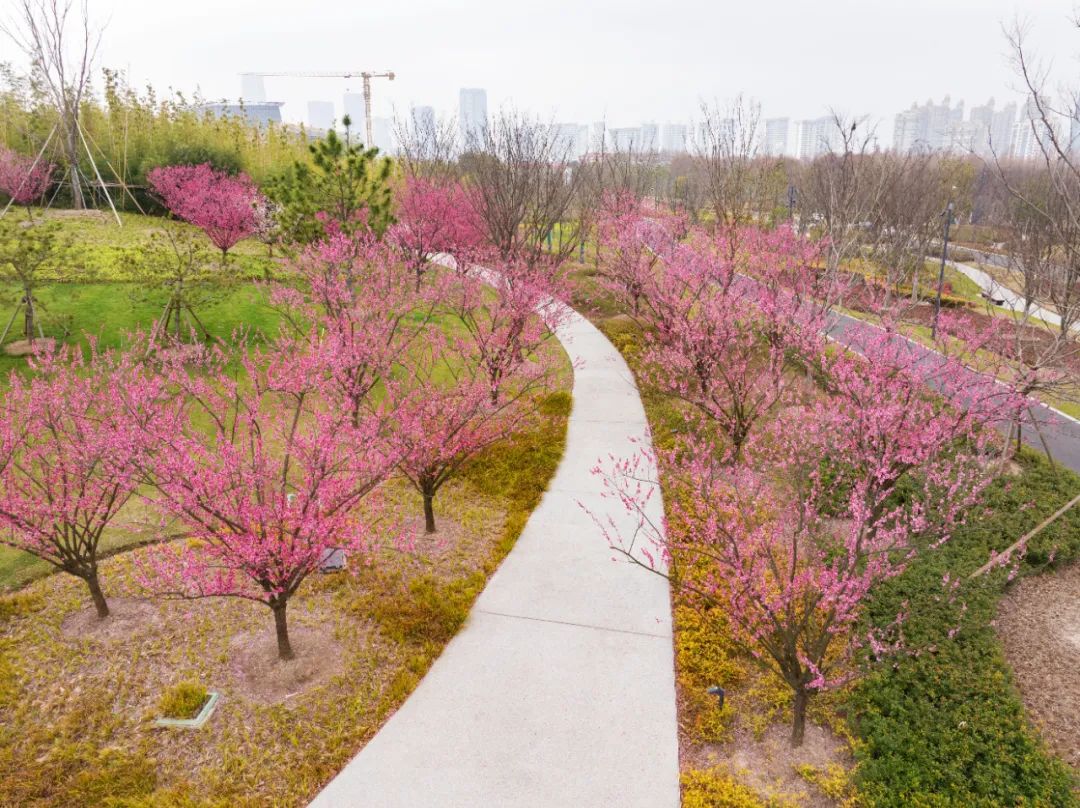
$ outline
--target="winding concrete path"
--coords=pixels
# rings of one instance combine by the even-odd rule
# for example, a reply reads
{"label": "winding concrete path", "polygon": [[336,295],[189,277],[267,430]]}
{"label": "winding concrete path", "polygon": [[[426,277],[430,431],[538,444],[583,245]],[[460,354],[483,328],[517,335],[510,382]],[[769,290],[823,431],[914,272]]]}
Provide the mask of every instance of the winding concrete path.
{"label": "winding concrete path", "polygon": [[[625,561],[615,561],[600,530],[583,508],[629,527],[636,523],[619,504],[601,498],[602,482],[590,472],[600,457],[630,455],[649,439],[646,419],[631,373],[615,347],[585,319],[573,311],[557,334],[576,366],[565,454],[549,488],[514,547],[480,595],[464,628],[449,644],[412,695],[357,756],[316,796],[311,808],[583,808],[676,808],[679,803],[678,759],[671,620],[667,582]],[[650,501],[657,521],[662,507],[658,491]]]}

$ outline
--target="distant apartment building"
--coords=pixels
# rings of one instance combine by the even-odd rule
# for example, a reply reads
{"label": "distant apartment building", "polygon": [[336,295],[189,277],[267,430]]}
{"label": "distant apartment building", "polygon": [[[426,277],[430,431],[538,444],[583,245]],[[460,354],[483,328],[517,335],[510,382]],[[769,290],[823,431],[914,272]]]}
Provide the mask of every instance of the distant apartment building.
{"label": "distant apartment building", "polygon": [[661,130],[661,151],[673,154],[687,153],[688,147],[689,127],[683,124],[665,124]]}
{"label": "distant apartment building", "polygon": [[479,88],[462,88],[459,93],[459,125],[463,146],[468,148],[470,144],[478,144],[483,142],[487,132],[488,122],[487,99],[486,90]]}
{"label": "distant apartment building", "polygon": [[562,157],[564,153],[567,157],[575,160],[581,157],[588,149],[588,128],[575,123],[556,123],[552,126],[553,156]]}
{"label": "distant apartment building", "polygon": [[344,115],[350,119],[350,130],[362,140],[366,135],[366,112],[364,98],[362,93],[344,93],[343,102]]}
{"label": "distant apartment building", "polygon": [[894,120],[893,147],[896,152],[906,153],[915,149],[944,150],[949,148],[955,137],[954,130],[964,121],[964,105],[962,101],[953,107],[949,96],[945,96],[940,104],[936,104],[929,100],[923,105],[913,103],[910,108],[897,114]]}
{"label": "distant apartment building", "polygon": [[985,105],[972,107],[968,120],[979,128],[973,151],[982,156],[996,155],[1003,158],[1008,156],[1012,153],[1013,139],[1017,108],[1016,103],[1010,103],[999,110],[995,108],[995,102],[992,97]]}
{"label": "distant apartment building", "polygon": [[649,152],[654,152],[660,150],[660,145],[659,126],[655,123],[643,123],[640,128],[639,143],[638,147],[640,151]]}
{"label": "distant apartment building", "polygon": [[783,156],[788,154],[790,140],[791,122],[789,118],[772,118],[765,121],[764,141],[763,146],[765,153],[771,156]]}
{"label": "distant apartment building", "polygon": [[604,150],[607,146],[607,129],[605,121],[599,121],[591,124],[590,129],[590,135],[588,148],[590,152],[599,152]]}
{"label": "distant apartment building", "polygon": [[841,134],[837,126],[835,118],[831,115],[813,119],[805,120],[798,122],[798,141],[797,154],[800,159],[812,160],[831,151],[836,151],[842,149]]}
{"label": "distant apartment building", "polygon": [[244,103],[257,104],[266,102],[266,97],[264,77],[260,74],[254,73],[245,73],[241,75],[241,99]]}
{"label": "distant apartment building", "polygon": [[218,117],[231,117],[244,118],[249,122],[259,126],[278,125],[282,124],[281,108],[284,102],[264,102],[258,103],[240,103],[218,102],[203,104],[199,108]]}
{"label": "distant apartment building", "polygon": [[308,116],[308,124],[311,129],[327,131],[334,126],[335,108],[333,102],[325,101],[309,101],[307,105]]}
{"label": "distant apartment building", "polygon": [[437,123],[434,108],[426,105],[414,105],[411,110],[411,118],[415,134],[419,137],[426,140],[435,138],[437,131]]}
{"label": "distant apartment building", "polygon": [[1020,119],[1014,125],[1011,156],[1017,159],[1024,160],[1041,158],[1047,145],[1050,141],[1050,132],[1047,124],[1043,121],[1035,100],[1031,98],[1025,105]]}
{"label": "distant apartment building", "polygon": [[389,118],[373,116],[372,120],[373,136],[373,145],[379,149],[383,154],[391,154],[395,152],[394,132],[393,121]]}
{"label": "distant apartment building", "polygon": [[640,127],[614,127],[607,130],[608,140],[609,146],[613,149],[620,152],[641,151],[641,131]]}

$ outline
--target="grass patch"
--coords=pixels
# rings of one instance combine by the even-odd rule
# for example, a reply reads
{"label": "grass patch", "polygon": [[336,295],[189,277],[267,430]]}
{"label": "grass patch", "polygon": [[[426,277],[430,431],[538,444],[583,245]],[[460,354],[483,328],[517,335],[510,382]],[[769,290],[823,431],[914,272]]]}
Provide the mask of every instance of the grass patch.
{"label": "grass patch", "polygon": [[199,713],[209,697],[209,693],[205,687],[193,682],[182,682],[167,689],[158,703],[158,717],[186,720],[194,719]]}

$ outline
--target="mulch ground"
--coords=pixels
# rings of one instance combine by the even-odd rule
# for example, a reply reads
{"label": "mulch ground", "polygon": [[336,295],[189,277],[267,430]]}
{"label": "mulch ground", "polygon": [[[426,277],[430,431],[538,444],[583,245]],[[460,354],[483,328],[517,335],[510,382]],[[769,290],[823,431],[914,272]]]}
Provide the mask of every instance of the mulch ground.
{"label": "mulch ground", "polygon": [[1080,563],[1066,569],[1024,579],[1011,588],[1001,602],[996,626],[1028,713],[1048,743],[1060,757],[1080,770],[1080,628]]}

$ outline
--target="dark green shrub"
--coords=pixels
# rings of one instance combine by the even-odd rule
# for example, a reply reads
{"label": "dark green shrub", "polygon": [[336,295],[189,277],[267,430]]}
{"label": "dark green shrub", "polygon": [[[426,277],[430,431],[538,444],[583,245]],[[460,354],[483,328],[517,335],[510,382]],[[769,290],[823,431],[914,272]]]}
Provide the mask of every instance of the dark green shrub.
{"label": "dark green shrub", "polygon": [[[1080,490],[1080,479],[1068,471],[1053,470],[1045,460],[1027,451],[1022,458],[1023,475],[995,482],[988,494],[989,513],[974,514],[939,551],[925,554],[903,574],[879,587],[869,605],[869,620],[884,627],[903,609],[908,615],[903,630],[908,647],[919,651],[883,662],[856,687],[851,703],[853,727],[860,738],[858,783],[874,806],[957,806],[1077,805],[1072,772],[1046,749],[1030,726],[991,622],[1007,585],[1003,571],[971,581],[969,575],[986,561],[991,550],[1001,551]],[[1061,563],[1080,556],[1080,513],[1074,511],[1035,539],[1022,565],[1022,575],[1042,570],[1053,550]],[[946,573],[963,581],[954,602],[945,597],[942,582]],[[950,640],[949,631],[959,625],[959,632]]]}

